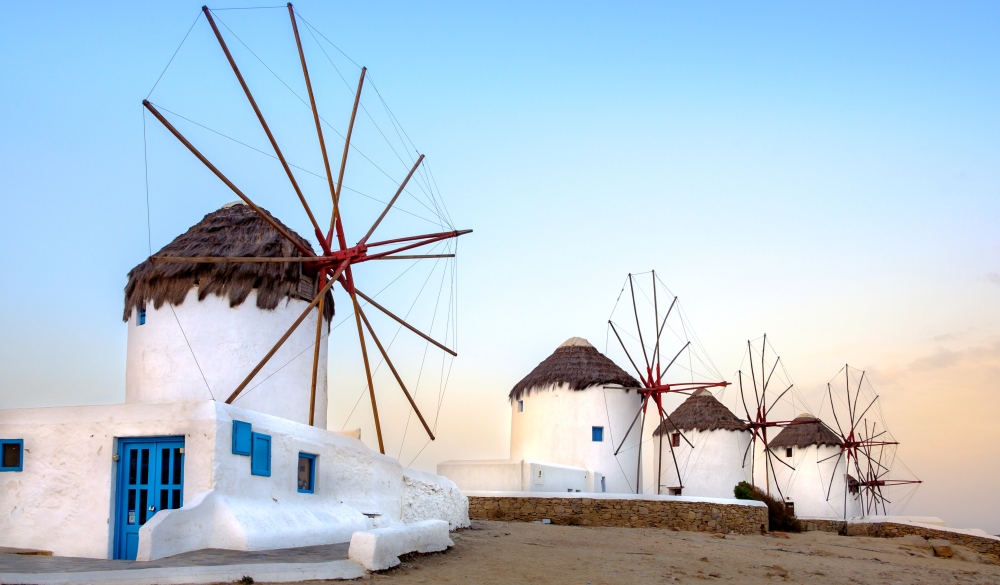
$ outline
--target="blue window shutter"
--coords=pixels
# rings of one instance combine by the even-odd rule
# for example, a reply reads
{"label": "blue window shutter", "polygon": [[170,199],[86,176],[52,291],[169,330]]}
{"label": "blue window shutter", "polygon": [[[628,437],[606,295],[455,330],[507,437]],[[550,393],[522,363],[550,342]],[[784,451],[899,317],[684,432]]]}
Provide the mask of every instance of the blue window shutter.
{"label": "blue window shutter", "polygon": [[0,439],[0,472],[19,472],[23,471],[23,457],[24,453],[23,444],[23,439]]}
{"label": "blue window shutter", "polygon": [[251,436],[252,451],[251,456],[251,471],[252,475],[264,476],[269,477],[271,474],[271,436],[254,432]]}
{"label": "blue window shutter", "polygon": [[238,455],[251,456],[251,437],[252,429],[251,424],[243,421],[234,420],[232,431],[232,453]]}
{"label": "blue window shutter", "polygon": [[592,441],[597,442],[603,442],[603,427],[595,426],[592,429]]}
{"label": "blue window shutter", "polygon": [[144,325],[146,321],[146,307],[141,307],[138,312],[137,323],[138,326]]}
{"label": "blue window shutter", "polygon": [[297,480],[299,493],[315,493],[315,480],[316,462],[317,456],[312,454],[299,453],[298,470],[298,475]]}

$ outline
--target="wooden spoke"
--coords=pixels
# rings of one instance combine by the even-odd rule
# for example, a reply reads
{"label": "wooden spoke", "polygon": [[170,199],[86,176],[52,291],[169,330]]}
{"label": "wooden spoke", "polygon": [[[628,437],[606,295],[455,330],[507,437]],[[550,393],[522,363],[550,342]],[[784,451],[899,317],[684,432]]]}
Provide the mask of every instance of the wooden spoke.
{"label": "wooden spoke", "polygon": [[330,226],[330,234],[332,234],[335,226],[339,220],[339,200],[343,189],[342,184],[349,151],[351,138],[366,73],[366,67],[362,67],[361,73],[355,96],[351,117],[346,135],[343,153],[337,181],[337,189],[336,194],[333,198],[333,209]]}
{"label": "wooden spoke", "polygon": [[428,425],[393,364],[371,325],[364,312],[358,305],[357,310],[361,317],[370,335],[375,342],[385,362],[388,366],[396,380],[431,440],[435,440],[435,436]]}
{"label": "wooden spoke", "polygon": [[[332,174],[321,123],[321,119],[319,115],[309,74],[306,60],[301,42],[294,11],[292,4],[288,3],[288,10],[302,68],[307,91],[309,98],[327,179],[332,199],[334,203],[336,214],[337,192]],[[321,234],[319,239],[323,239]]]}
{"label": "wooden spoke", "polygon": [[420,331],[379,304],[373,299],[365,294],[361,291],[355,288],[356,293],[367,302],[391,318],[417,335],[446,352],[454,356],[458,355],[455,351],[442,344]]}
{"label": "wooden spoke", "polygon": [[793,388],[794,384],[791,384],[775,398],[770,408],[766,408],[765,415],[770,413],[770,411],[773,407],[777,405],[778,401],[789,391]]}
{"label": "wooden spoke", "polygon": [[663,372],[666,373],[675,362],[682,353],[690,346],[691,342],[689,340],[677,353],[664,370]]}
{"label": "wooden spoke", "polygon": [[319,293],[272,348],[226,400],[226,404],[231,404],[240,394],[257,374],[272,357],[309,314],[312,310],[323,298],[326,293],[337,279],[337,277],[349,266],[349,260],[345,260],[336,270],[334,274],[326,284],[320,289]]}
{"label": "wooden spoke", "polygon": [[[641,401],[640,407],[637,413],[630,426],[623,437],[621,442],[616,450],[614,451],[614,455],[617,456],[624,444],[634,426],[636,422],[638,422],[639,417],[642,413],[648,399],[647,397],[643,397]],[[641,441],[641,435],[640,437],[640,443]]]}
{"label": "wooden spoke", "polygon": [[[682,480],[678,462],[674,451],[672,439],[668,440],[668,444],[675,468],[678,480],[679,487],[683,488],[683,482]],[[661,443],[660,458],[662,461],[662,439],[666,429],[663,423],[664,419],[664,412],[660,411],[661,417],[661,424],[660,428],[665,431],[660,433]]]}
{"label": "wooden spoke", "polygon": [[455,257],[455,254],[431,254],[427,255],[408,255],[388,256],[384,256],[373,258],[373,260],[413,260],[426,259],[447,258],[451,258]]}
{"label": "wooden spoke", "polygon": [[454,231],[443,232],[398,238],[382,241],[367,243],[368,248],[410,241],[426,239],[438,239],[443,236],[446,237],[455,237],[469,233],[470,233],[474,230],[460,230]]}
{"label": "wooden spoke", "polygon": [[304,255],[312,257],[315,253],[295,238],[284,228],[252,201],[223,174],[201,153],[147,100],[143,100],[143,105],[191,152],[238,196],[262,218],[300,250]]}
{"label": "wooden spoke", "polygon": [[308,424],[314,426],[314,418],[316,398],[317,380],[320,352],[325,295],[321,297],[317,306],[318,310],[318,315],[314,347],[311,380],[310,400]]}
{"label": "wooden spoke", "polygon": [[641,381],[645,378],[632,358],[616,329],[613,322],[609,320],[608,323],[615,335],[627,357],[639,376]]}
{"label": "wooden spoke", "polygon": [[205,256],[191,257],[157,256],[152,256],[149,260],[159,263],[292,263],[315,262],[318,257],[209,257]]}
{"label": "wooden spoke", "polygon": [[[771,474],[775,476],[776,482],[775,480],[776,489],[778,492],[780,501],[784,502],[784,497],[777,479],[776,475],[774,471],[773,460],[775,458],[769,449],[765,449],[765,469],[769,463],[770,464]],[[768,488],[769,491],[769,485]]]}
{"label": "wooden spoke", "polygon": [[225,55],[231,66],[267,137],[290,182],[309,218],[321,243],[325,243],[321,230],[293,174],[263,116],[224,39],[214,20],[211,11],[207,6],[203,6],[203,11]]}
{"label": "wooden spoke", "polygon": [[631,273],[628,275],[634,313],[640,343],[643,353],[647,371],[651,370],[650,363],[645,344],[644,343],[642,335],[642,329],[639,323],[639,318],[636,306],[633,281]]}
{"label": "wooden spoke", "polygon": [[457,237],[472,232],[472,230],[459,230],[452,232],[447,232],[441,235],[437,235],[428,239],[404,246],[385,252],[381,252],[367,256],[362,260],[375,260],[404,251],[434,243],[444,240]]}
{"label": "wooden spoke", "polygon": [[395,203],[405,188],[412,176],[424,159],[424,155],[421,154],[405,178],[400,184],[395,194],[388,203],[386,207],[362,239],[357,243],[360,245],[365,244]]}
{"label": "wooden spoke", "polygon": [[377,437],[380,453],[385,454],[384,444],[381,431],[373,382],[370,364],[366,348],[366,344],[361,319],[361,310],[357,298],[356,290],[349,290],[354,309],[361,350],[363,358],[368,386],[372,405]]}

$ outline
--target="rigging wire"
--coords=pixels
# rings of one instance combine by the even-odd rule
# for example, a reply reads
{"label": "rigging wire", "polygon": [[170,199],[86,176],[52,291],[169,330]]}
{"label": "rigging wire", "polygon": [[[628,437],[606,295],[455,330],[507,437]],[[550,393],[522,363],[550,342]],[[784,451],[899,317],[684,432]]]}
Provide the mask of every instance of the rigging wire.
{"label": "rigging wire", "polygon": [[157,86],[183,45],[196,24],[203,14],[200,9],[196,18],[184,36],[181,42],[175,50],[171,57],[154,84],[147,95],[146,97],[147,101]]}

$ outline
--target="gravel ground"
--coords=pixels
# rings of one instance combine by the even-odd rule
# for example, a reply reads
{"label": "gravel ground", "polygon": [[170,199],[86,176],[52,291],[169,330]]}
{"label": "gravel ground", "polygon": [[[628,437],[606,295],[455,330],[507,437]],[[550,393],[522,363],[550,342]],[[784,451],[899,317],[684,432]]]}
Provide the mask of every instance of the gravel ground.
{"label": "gravel ground", "polygon": [[890,584],[935,584],[947,583],[1000,584],[1000,566],[986,563],[976,552],[957,546],[951,559],[937,558],[919,537],[890,538],[846,537],[821,532],[759,536],[717,535],[654,529],[572,527],[530,523],[474,522],[472,528],[451,534],[456,546],[444,553],[412,556],[395,569],[364,577],[368,580],[390,583],[514,583],[590,584],[685,583],[708,581],[738,581],[744,584],[787,582]]}

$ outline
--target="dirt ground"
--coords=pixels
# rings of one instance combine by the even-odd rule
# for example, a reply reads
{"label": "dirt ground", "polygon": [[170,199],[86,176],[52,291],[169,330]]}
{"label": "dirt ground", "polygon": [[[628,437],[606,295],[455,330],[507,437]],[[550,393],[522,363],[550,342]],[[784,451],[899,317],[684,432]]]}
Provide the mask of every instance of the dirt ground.
{"label": "dirt ground", "polygon": [[474,522],[472,528],[451,534],[456,546],[444,553],[409,557],[397,568],[364,577],[368,580],[387,584],[435,583],[515,583],[587,584],[690,583],[706,581],[738,581],[744,584],[791,582],[825,584],[938,584],[947,583],[1000,584],[1000,566],[982,563],[983,559],[973,551],[955,545],[955,556],[949,559],[937,558],[918,536],[892,539],[841,536],[819,532],[773,536],[728,536],[654,529],[573,527],[530,523]]}

